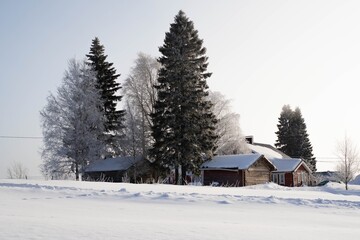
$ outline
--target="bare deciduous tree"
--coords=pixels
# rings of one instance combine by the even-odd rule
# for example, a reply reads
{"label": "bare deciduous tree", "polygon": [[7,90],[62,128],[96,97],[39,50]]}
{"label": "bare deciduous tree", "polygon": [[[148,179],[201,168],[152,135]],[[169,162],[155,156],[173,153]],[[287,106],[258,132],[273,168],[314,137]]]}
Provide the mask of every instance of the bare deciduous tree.
{"label": "bare deciduous tree", "polygon": [[104,124],[103,115],[100,109],[102,103],[99,91],[96,87],[96,80],[95,73],[83,62],[78,62],[74,59],[69,61],[69,68],[65,73],[63,80],[62,85],[58,87],[56,95],[51,94],[47,99],[47,104],[41,112],[41,120],[44,139],[44,146],[42,150],[42,160],[43,158],[42,170],[44,175],[53,179],[66,178],[74,172],[77,180],[89,162],[95,161],[107,154],[107,149],[106,145],[102,139],[104,131]]}
{"label": "bare deciduous tree", "polygon": [[231,101],[225,98],[225,96],[219,92],[209,92],[209,98],[213,105],[213,109],[212,110],[219,122],[216,125],[216,132],[219,137],[217,141],[217,145],[218,147],[216,153],[222,155],[236,154],[243,153],[247,153],[248,151],[245,140],[244,136],[242,135],[239,121],[241,116],[231,110]]}
{"label": "bare deciduous tree", "polygon": [[18,162],[13,162],[9,168],[8,167],[7,172],[8,178],[13,179],[27,179],[28,171],[28,170],[22,163]]}
{"label": "bare deciduous tree", "polygon": [[[132,68],[129,76],[124,83],[123,88],[127,104],[127,111],[131,112],[127,117],[126,121],[128,126],[126,136],[131,138],[126,140],[130,143],[134,143],[134,136],[137,140],[136,143],[136,147],[139,151],[136,153],[145,156],[147,155],[147,151],[151,144],[151,128],[152,122],[149,114],[152,113],[155,101],[156,91],[154,85],[157,81],[157,77],[160,66],[156,59],[143,53],[139,53],[137,58],[134,63],[134,67]],[[130,149],[133,150],[135,146],[130,145]]]}
{"label": "bare deciduous tree", "polygon": [[342,141],[338,143],[337,154],[340,160],[337,166],[337,169],[339,173],[341,180],[345,183],[345,187],[347,191],[348,189],[348,183],[354,178],[356,173],[359,169],[359,163],[358,165],[359,158],[359,154],[356,145],[355,146],[349,137],[345,136],[343,141]]}

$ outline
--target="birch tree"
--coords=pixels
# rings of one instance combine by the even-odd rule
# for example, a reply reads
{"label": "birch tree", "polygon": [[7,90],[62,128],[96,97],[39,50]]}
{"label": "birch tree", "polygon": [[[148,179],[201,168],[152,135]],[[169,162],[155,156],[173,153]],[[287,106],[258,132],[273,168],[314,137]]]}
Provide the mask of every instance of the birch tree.
{"label": "birch tree", "polygon": [[356,144],[355,146],[351,140],[346,135],[342,141],[338,143],[337,152],[337,153],[339,160],[337,167],[337,171],[338,171],[341,179],[345,184],[345,189],[348,190],[348,184],[355,176],[355,175],[359,169],[359,153]]}
{"label": "birch tree", "polygon": [[216,153],[216,154],[221,155],[227,155],[245,153],[249,151],[246,145],[245,137],[242,134],[240,126],[240,115],[236,113],[231,110],[231,101],[219,92],[213,92],[209,91],[209,100],[213,103],[212,109],[214,114],[218,120],[216,127],[216,132],[219,137],[216,143],[218,147]]}
{"label": "birch tree", "polygon": [[136,150],[136,154],[146,157],[148,150],[151,145],[151,130],[152,122],[150,115],[153,111],[156,98],[156,91],[154,86],[157,82],[157,77],[160,66],[156,59],[143,53],[139,53],[137,58],[134,63],[134,67],[131,69],[130,73],[123,86],[124,93],[127,103],[127,110],[126,123],[127,127],[125,131],[126,141],[127,142],[125,152]]}
{"label": "birch tree", "polygon": [[96,81],[95,73],[83,62],[79,63],[73,59],[69,61],[69,68],[65,72],[62,84],[57,90],[57,95],[50,94],[47,100],[47,104],[40,113],[44,140],[44,146],[42,152],[42,160],[43,158],[42,170],[44,175],[51,178],[65,178],[74,173],[77,180],[87,164],[101,158],[105,153],[106,148],[102,137],[104,130],[104,117],[100,110],[102,102],[99,90],[95,87]]}

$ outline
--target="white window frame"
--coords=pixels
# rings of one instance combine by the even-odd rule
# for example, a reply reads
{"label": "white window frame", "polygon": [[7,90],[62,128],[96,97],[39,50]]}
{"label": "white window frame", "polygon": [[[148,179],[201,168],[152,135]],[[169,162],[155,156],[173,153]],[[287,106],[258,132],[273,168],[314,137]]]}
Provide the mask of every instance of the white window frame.
{"label": "white window frame", "polygon": [[280,185],[285,185],[285,174],[283,173],[274,173],[272,176],[272,182],[273,182]]}
{"label": "white window frame", "polygon": [[278,184],[279,180],[278,182],[279,178],[278,180],[278,174],[274,173],[272,177],[272,181],[277,184]]}
{"label": "white window frame", "polygon": [[279,176],[279,182],[281,185],[285,185],[285,174],[284,173],[280,173]]}

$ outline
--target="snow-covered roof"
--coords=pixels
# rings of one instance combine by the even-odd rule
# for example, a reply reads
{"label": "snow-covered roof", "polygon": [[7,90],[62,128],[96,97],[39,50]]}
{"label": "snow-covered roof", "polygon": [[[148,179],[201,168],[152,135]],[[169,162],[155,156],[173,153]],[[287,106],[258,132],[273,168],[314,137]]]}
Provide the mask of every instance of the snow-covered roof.
{"label": "snow-covered roof", "polygon": [[297,167],[301,164],[302,160],[301,159],[289,158],[284,159],[286,158],[276,159],[274,158],[269,160],[275,165],[277,169],[276,172],[290,172],[295,171]]}
{"label": "snow-covered roof", "polygon": [[267,159],[271,161],[272,163],[278,169],[274,172],[290,172],[295,171],[302,163],[306,169],[310,172],[312,171],[310,169],[301,158],[292,158],[288,156],[284,153],[272,146],[273,145],[258,143],[254,143],[252,144],[247,144],[247,146],[253,153],[260,154],[264,155]]}
{"label": "snow-covered roof", "polygon": [[98,172],[117,171],[126,170],[136,163],[142,160],[142,157],[117,157],[115,158],[110,158],[102,160],[98,160],[90,164],[86,167],[85,172]]}
{"label": "snow-covered roof", "polygon": [[201,166],[201,169],[237,169],[241,170],[243,169],[247,169],[253,164],[261,157],[264,155],[258,154],[240,154],[238,155],[227,155],[215,156],[213,159],[203,163]]}
{"label": "snow-covered roof", "polygon": [[341,180],[340,173],[336,171],[324,171],[322,172],[315,172],[314,175],[318,180],[319,182],[326,181],[331,181],[340,182]]}
{"label": "snow-covered roof", "polygon": [[288,158],[288,156],[278,150],[274,147],[270,145],[266,144],[255,143],[251,144],[247,144],[247,147],[254,153],[262,154],[263,155],[268,159],[273,159]]}

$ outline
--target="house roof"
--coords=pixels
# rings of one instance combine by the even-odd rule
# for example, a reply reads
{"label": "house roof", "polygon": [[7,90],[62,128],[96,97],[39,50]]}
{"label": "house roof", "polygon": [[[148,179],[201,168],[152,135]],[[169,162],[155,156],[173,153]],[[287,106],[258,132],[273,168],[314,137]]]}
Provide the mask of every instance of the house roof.
{"label": "house roof", "polygon": [[129,169],[132,166],[143,159],[142,157],[118,157],[114,158],[110,158],[102,160],[98,160],[90,164],[85,168],[85,172],[99,172],[116,171],[120,171]]}
{"label": "house roof", "polygon": [[301,159],[289,158],[284,158],[280,159],[270,159],[274,166],[275,165],[277,169],[275,172],[292,172],[296,170],[302,162],[302,160]]}
{"label": "house roof", "polygon": [[291,172],[296,171],[302,164],[309,172],[313,172],[311,170],[303,160],[299,158],[292,158],[287,155],[269,144],[258,143],[254,143],[252,144],[247,144],[247,146],[253,153],[262,154],[268,159],[275,165],[277,169],[275,172]]}
{"label": "house roof", "polygon": [[[258,154],[241,154],[237,155],[229,155],[215,156],[213,159],[203,163],[201,166],[201,170],[208,169],[238,169],[240,170],[247,169],[263,156],[264,155]],[[269,164],[273,165],[270,161]]]}
{"label": "house roof", "polygon": [[315,172],[314,175],[319,181],[323,181],[327,180],[330,181],[334,181],[338,182],[341,181],[340,173],[336,171],[326,171],[322,172]]}
{"label": "house roof", "polygon": [[252,144],[247,144],[247,147],[254,153],[262,154],[268,159],[272,159],[277,158],[275,159],[286,158],[291,158],[284,153],[280,151],[271,145],[269,144],[258,143],[254,143]]}

